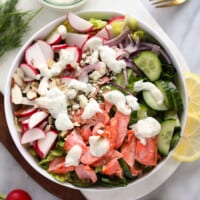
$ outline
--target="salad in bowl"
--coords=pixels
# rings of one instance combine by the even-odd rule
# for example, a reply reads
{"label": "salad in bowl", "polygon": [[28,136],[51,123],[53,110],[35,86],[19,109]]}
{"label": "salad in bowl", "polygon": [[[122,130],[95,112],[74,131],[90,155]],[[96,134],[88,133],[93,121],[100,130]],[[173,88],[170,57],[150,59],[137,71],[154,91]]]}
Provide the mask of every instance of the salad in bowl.
{"label": "salad in bowl", "polygon": [[176,66],[175,60],[156,37],[150,33],[148,29],[134,18],[121,14],[106,13],[108,15],[92,14],[87,17],[68,12],[66,17],[60,19],[47,26],[29,40],[19,53],[11,70],[8,91],[10,101],[6,100],[6,115],[8,120],[11,115],[13,118],[10,127],[11,134],[18,148],[33,167],[46,176],[68,186],[72,185],[80,187],[105,186],[124,186],[143,178],[157,168],[166,158],[178,141],[185,122],[186,114],[186,100],[185,87],[180,68]]}

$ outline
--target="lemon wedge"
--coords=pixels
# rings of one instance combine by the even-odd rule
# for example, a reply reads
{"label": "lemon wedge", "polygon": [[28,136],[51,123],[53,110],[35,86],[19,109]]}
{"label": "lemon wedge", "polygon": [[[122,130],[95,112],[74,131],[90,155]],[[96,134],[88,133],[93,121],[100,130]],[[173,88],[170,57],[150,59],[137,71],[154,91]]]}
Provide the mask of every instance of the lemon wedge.
{"label": "lemon wedge", "polygon": [[197,115],[190,113],[189,112],[188,116],[185,130],[183,136],[181,136],[180,140],[173,153],[173,157],[178,160],[184,162],[192,162],[200,158],[200,119]]}
{"label": "lemon wedge", "polygon": [[190,113],[194,113],[200,116],[200,91],[199,93],[200,85],[200,76],[196,74],[189,72],[188,72],[184,74],[185,76],[186,83],[188,92],[189,99],[189,105],[188,112]]}

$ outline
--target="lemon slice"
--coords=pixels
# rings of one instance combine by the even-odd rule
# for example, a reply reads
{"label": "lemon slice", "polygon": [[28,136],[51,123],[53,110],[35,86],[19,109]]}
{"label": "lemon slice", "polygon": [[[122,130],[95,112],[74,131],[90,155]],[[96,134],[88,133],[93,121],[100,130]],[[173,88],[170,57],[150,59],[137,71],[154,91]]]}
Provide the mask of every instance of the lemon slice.
{"label": "lemon slice", "polygon": [[200,87],[200,76],[196,74],[189,72],[188,72],[184,74],[185,76],[186,83],[188,92],[189,99],[189,105],[188,112],[190,113],[194,113],[200,116],[200,91],[199,93]]}
{"label": "lemon slice", "polygon": [[197,115],[189,113],[186,125],[183,136],[181,136],[180,140],[173,153],[173,157],[180,161],[185,162],[192,162],[200,158],[200,119]]}

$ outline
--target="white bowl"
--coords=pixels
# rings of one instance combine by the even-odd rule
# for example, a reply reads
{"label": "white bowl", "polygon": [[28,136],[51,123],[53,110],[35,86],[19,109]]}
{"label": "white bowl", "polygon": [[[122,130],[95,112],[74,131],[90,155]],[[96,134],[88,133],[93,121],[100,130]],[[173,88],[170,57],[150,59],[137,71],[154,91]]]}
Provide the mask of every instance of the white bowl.
{"label": "white bowl", "polygon": [[[29,153],[25,147],[21,145],[20,141],[20,137],[16,130],[13,118],[13,114],[12,105],[10,99],[11,77],[21,61],[24,55],[24,52],[31,43],[35,40],[41,38],[45,38],[54,28],[56,26],[62,22],[66,18],[64,17],[59,18],[48,24],[41,29],[32,36],[25,44],[21,49],[17,55],[10,69],[6,83],[5,96],[5,100],[4,102],[6,118],[10,132],[12,138],[18,149],[27,162],[39,173],[50,180],[58,184],[75,189],[80,189],[80,188],[73,185],[69,183],[61,183],[57,181],[46,171],[40,167],[38,165],[34,159]],[[184,110],[181,116],[181,125],[183,131],[185,126],[187,115],[187,110],[188,104],[187,100],[186,87],[183,75],[182,69],[178,66],[177,61],[175,55],[172,54],[168,45],[153,28],[149,26],[144,21],[138,20],[139,27],[140,27],[152,35],[157,40],[166,51],[169,55],[178,73],[177,84],[180,90],[182,97],[184,105]],[[158,178],[157,172],[162,168],[167,168],[167,164],[171,157],[171,153],[160,163],[150,172],[146,175],[128,184],[126,187],[131,188],[142,188],[144,194],[146,194],[145,189],[146,189],[144,185],[147,184],[151,185],[155,178]],[[86,11],[84,12],[79,12],[78,14],[83,17],[88,18],[92,17],[103,18],[108,18],[120,15],[124,15],[124,13],[113,12],[109,11]],[[91,187],[93,188],[84,188],[86,189],[81,188],[82,190],[89,191],[99,191],[116,190],[122,188]],[[164,181],[161,177],[160,184]],[[160,185],[156,182],[156,186]],[[165,173],[168,174],[168,172]]]}
{"label": "white bowl", "polygon": [[89,0],[75,0],[75,2],[69,3],[57,3],[53,1],[55,0],[38,0],[39,2],[45,6],[50,7],[48,8],[54,9],[58,11],[63,11],[65,12],[67,10],[77,9],[88,1]]}

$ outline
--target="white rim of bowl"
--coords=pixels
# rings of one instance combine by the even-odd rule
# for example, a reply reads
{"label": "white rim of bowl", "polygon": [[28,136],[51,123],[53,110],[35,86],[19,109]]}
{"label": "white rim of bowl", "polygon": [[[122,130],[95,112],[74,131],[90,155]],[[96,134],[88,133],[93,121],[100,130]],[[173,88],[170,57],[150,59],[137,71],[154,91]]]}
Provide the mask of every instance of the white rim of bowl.
{"label": "white rim of bowl", "polygon": [[40,3],[48,7],[56,9],[64,10],[68,9],[72,9],[80,6],[87,2],[89,0],[80,0],[79,2],[70,4],[69,5],[65,4],[60,5],[58,4],[53,4],[53,3],[42,0],[38,0]]}
{"label": "white rim of bowl", "polygon": [[[24,54],[25,49],[40,35],[47,29],[53,25],[59,24],[61,22],[65,19],[65,16],[62,17],[58,18],[53,21],[49,23],[32,35],[20,50],[15,58],[8,74],[8,77],[6,81],[5,98],[4,104],[5,108],[6,120],[9,121],[8,125],[11,136],[15,144],[22,155],[29,164],[39,173],[46,178],[56,183],[69,188],[81,190],[86,192],[103,191],[112,191],[136,186],[138,184],[142,185],[145,183],[151,183],[150,177],[157,174],[155,173],[162,169],[161,168],[165,166],[168,161],[170,161],[173,151],[171,151],[167,157],[155,167],[155,168],[145,175],[134,181],[129,183],[126,187],[110,187],[112,188],[100,187],[93,188],[91,187],[87,188],[83,188],[75,186],[68,182],[64,183],[59,182],[52,177],[47,171],[38,166],[38,165],[32,156],[28,153],[26,148],[20,144],[19,135],[16,130],[14,123],[14,120],[10,120],[13,116],[12,105],[10,101],[10,96],[11,78],[13,73],[17,66],[18,62],[20,62],[21,58]],[[140,27],[151,34],[161,45],[167,52],[172,60],[172,62],[175,66],[177,70],[180,75],[179,79],[183,88],[183,92],[182,96],[184,96],[184,114],[181,120],[182,122],[183,131],[186,123],[187,115],[188,103],[188,99],[186,98],[187,92],[186,88],[186,84],[183,80],[183,71],[178,65],[176,58],[172,54],[168,46],[155,30],[147,24],[141,19],[137,18]],[[97,15],[112,16],[124,15],[125,13],[121,12],[117,12],[105,10],[106,11],[98,10],[93,10],[95,11],[87,10],[89,11],[77,12],[80,16],[87,16],[95,14]],[[172,172],[162,176],[162,179],[159,184],[155,185],[155,186],[150,192],[161,184],[176,170],[180,163],[180,162],[173,160],[174,166]],[[140,198],[141,197],[147,194],[148,192],[143,191],[143,194],[140,194]]]}

